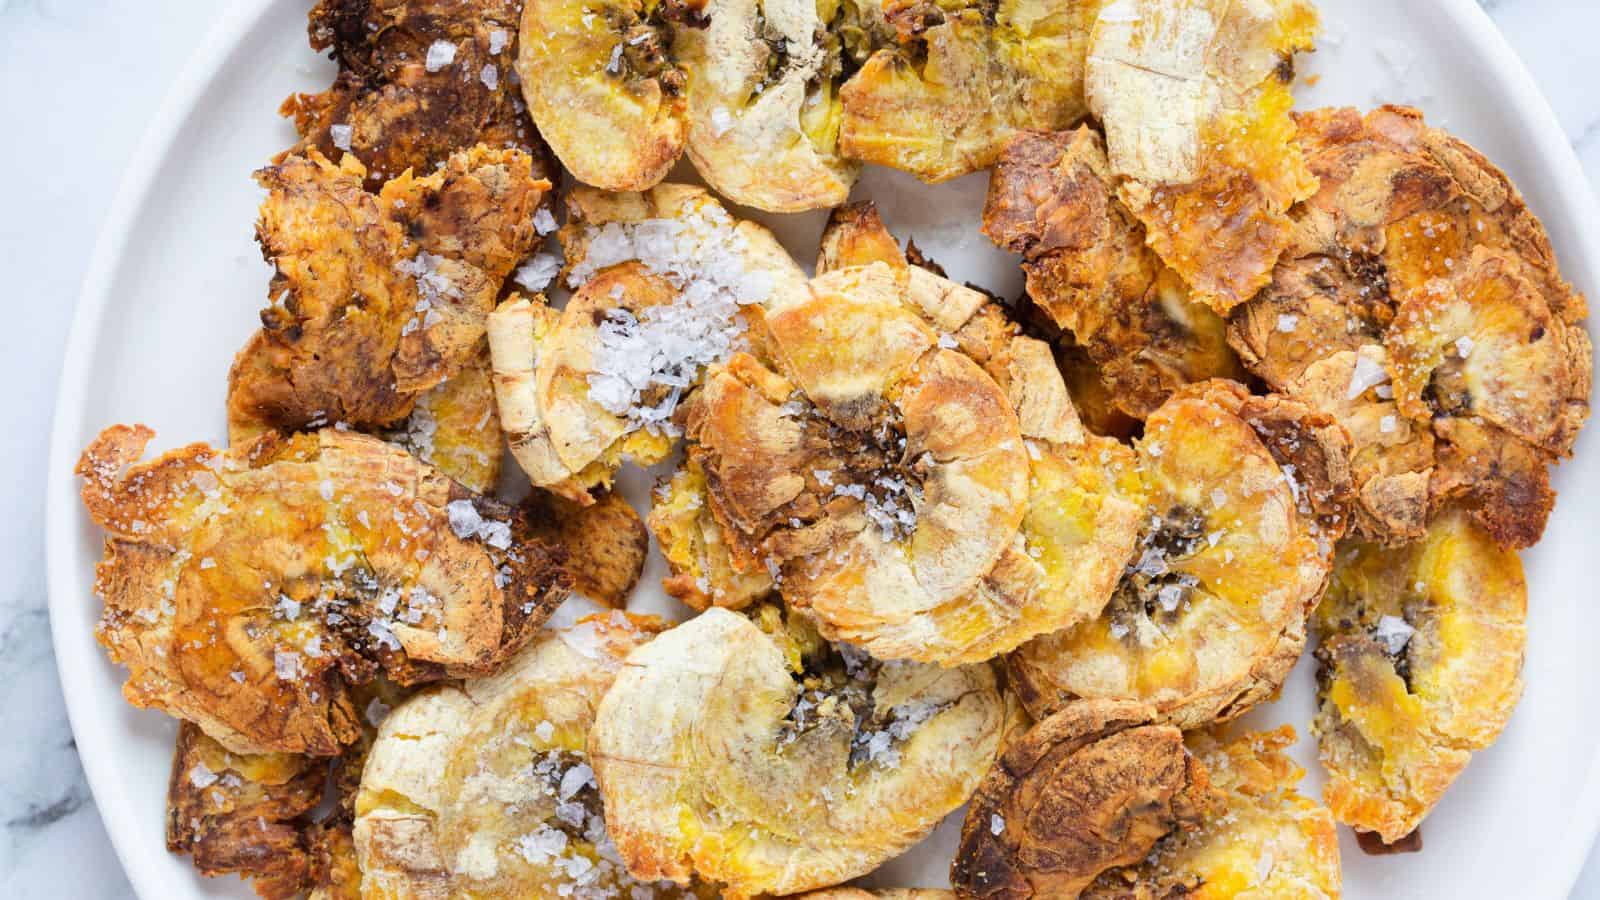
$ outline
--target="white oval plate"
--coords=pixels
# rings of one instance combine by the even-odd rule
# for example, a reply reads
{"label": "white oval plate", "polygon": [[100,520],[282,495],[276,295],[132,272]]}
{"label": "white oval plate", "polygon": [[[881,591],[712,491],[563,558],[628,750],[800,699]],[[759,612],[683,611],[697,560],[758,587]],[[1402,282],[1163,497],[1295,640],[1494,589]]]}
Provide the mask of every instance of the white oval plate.
{"label": "white oval plate", "polygon": [[[48,493],[49,585],[55,649],[77,743],[102,816],[131,882],[146,900],[252,895],[238,880],[205,881],[163,847],[164,797],[175,725],[157,713],[134,710],[119,697],[124,672],[108,662],[91,633],[100,606],[91,589],[101,538],[80,510],[72,469],[79,451],[100,428],[118,421],[155,426],[160,447],[224,438],[224,378],[232,355],[254,327],[269,275],[251,236],[259,193],[249,174],[294,137],[273,111],[291,90],[319,90],[331,80],[331,65],[307,49],[304,24],[308,0],[242,0],[229,8],[150,127],[95,251],[67,352],[52,440]],[[1566,897],[1600,822],[1600,719],[1594,717],[1600,676],[1593,636],[1600,632],[1592,566],[1600,556],[1600,519],[1580,498],[1600,493],[1600,451],[1590,435],[1556,477],[1563,495],[1540,546],[1525,554],[1531,595],[1525,696],[1502,740],[1477,758],[1425,825],[1422,853],[1376,859],[1360,854],[1347,830],[1342,839],[1347,897]],[[1600,237],[1590,189],[1546,102],[1486,16],[1471,0],[1325,0],[1325,38],[1306,68],[1322,77],[1300,93],[1301,104],[1410,102],[1482,150],[1512,176],[1549,229],[1566,276],[1592,297],[1600,293]],[[898,237],[912,237],[956,277],[1012,294],[1021,286],[1016,264],[976,232],[986,177],[979,174],[934,189],[887,170],[870,170],[856,193],[877,201]],[[1322,784],[1305,732],[1314,706],[1311,666],[1303,661],[1277,702],[1250,715],[1254,725],[1294,724],[1303,734],[1297,755],[1311,772],[1301,788],[1315,796]],[[878,884],[942,885],[959,822],[949,821],[928,843],[876,874]],[[800,261],[811,261],[824,216],[819,213],[768,221]],[[654,574],[647,572],[636,606],[663,604]],[[641,497],[645,478],[628,478]]]}

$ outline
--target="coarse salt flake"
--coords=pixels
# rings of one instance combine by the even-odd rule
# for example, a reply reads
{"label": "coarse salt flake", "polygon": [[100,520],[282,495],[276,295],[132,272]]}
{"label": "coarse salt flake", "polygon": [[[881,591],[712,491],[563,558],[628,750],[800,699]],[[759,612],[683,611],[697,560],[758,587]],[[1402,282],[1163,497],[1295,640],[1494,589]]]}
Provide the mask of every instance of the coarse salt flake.
{"label": "coarse salt flake", "polygon": [[190,781],[196,788],[205,789],[216,783],[219,779],[219,775],[208,768],[203,761],[198,761],[189,771],[188,776]]}
{"label": "coarse salt flake", "polygon": [[284,681],[293,681],[298,679],[300,675],[300,654],[290,651],[277,650],[274,654],[274,668],[277,678]]}
{"label": "coarse salt flake", "polygon": [[1354,400],[1368,389],[1387,383],[1390,379],[1383,366],[1365,355],[1357,355],[1347,393],[1347,399]]}
{"label": "coarse salt flake", "polygon": [[353,126],[346,124],[334,124],[329,127],[329,134],[332,144],[338,149],[348,152],[352,149]]}
{"label": "coarse salt flake", "polygon": [[542,236],[553,232],[557,227],[557,222],[549,208],[541,206],[534,214],[532,222],[537,233]]}
{"label": "coarse salt flake", "polygon": [[442,40],[436,40],[428,48],[425,60],[425,70],[431,73],[436,72],[453,63],[457,52],[457,44]]}
{"label": "coarse salt flake", "polygon": [[[541,251],[522,264],[515,272],[514,279],[520,286],[532,292],[543,292],[560,272],[563,262],[561,255],[547,251]],[[539,216],[535,215],[535,227],[538,228]]]}
{"label": "coarse salt flake", "polygon": [[1403,651],[1415,632],[1415,628],[1400,617],[1386,615],[1381,617],[1373,632],[1373,637],[1382,644],[1389,655],[1397,656]]}

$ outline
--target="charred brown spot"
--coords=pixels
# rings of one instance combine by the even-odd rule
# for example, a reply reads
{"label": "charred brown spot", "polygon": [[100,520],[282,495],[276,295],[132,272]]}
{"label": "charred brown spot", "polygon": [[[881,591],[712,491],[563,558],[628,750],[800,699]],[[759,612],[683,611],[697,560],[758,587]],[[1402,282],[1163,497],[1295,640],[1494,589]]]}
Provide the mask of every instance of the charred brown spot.
{"label": "charred brown spot", "polygon": [[1359,848],[1368,855],[1378,856],[1420,852],[1423,848],[1421,831],[1418,829],[1392,843],[1385,843],[1377,833],[1357,830],[1355,833]]}
{"label": "charred brown spot", "polygon": [[1294,80],[1296,72],[1294,57],[1290,55],[1283,55],[1273,70],[1273,76],[1283,84],[1291,84]]}

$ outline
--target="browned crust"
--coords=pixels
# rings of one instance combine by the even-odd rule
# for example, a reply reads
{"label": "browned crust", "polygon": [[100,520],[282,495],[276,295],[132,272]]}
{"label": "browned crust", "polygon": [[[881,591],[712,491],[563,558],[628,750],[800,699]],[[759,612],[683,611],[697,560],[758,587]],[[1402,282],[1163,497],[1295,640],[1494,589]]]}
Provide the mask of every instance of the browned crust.
{"label": "browned crust", "polygon": [[620,493],[610,492],[600,495],[592,505],[582,506],[553,494],[536,489],[523,504],[533,533],[545,541],[566,551],[565,570],[570,574],[574,591],[612,609],[623,609],[642,572],[649,546],[649,534],[640,516]]}
{"label": "browned crust", "polygon": [[[1168,403],[1172,418],[1181,415],[1185,434],[1219,425],[1219,410],[1230,414],[1248,428],[1288,483],[1293,504],[1293,542],[1286,544],[1282,584],[1262,585],[1261,591],[1284,591],[1273,620],[1276,631],[1252,633],[1250,643],[1233,648],[1238,661],[1224,667],[1215,640],[1209,650],[1213,675],[1164,688],[1160,683],[1145,686],[1168,695],[1158,702],[1160,718],[1188,729],[1235,718],[1275,694],[1300,657],[1306,642],[1306,619],[1323,594],[1332,566],[1333,551],[1346,526],[1351,488],[1348,471],[1348,436],[1333,419],[1287,397],[1253,395],[1236,382],[1213,380],[1181,388]],[[1073,643],[1084,635],[1069,631],[1041,637],[1006,657],[1010,685],[1030,713],[1042,718],[1099,689],[1095,651]],[[1227,584],[1226,565],[1237,569],[1244,564],[1230,559],[1215,577]],[[1275,532],[1255,532],[1260,538],[1280,536]],[[1165,409],[1157,414],[1166,423],[1172,421]],[[1147,513],[1159,517],[1159,508],[1147,506]],[[1105,628],[1106,618],[1094,624]]]}
{"label": "browned crust", "polygon": [[1191,300],[1182,283],[1146,244],[1146,230],[1118,198],[1101,137],[1086,126],[1069,132],[1024,132],[1009,140],[990,176],[982,229],[1001,248],[1021,255],[1030,298],[1094,362],[1117,410],[1140,420],[1150,414],[1180,386],[1214,377],[1241,379],[1245,372],[1226,342],[1224,321],[1208,308]]}
{"label": "browned crust", "polygon": [[[1504,547],[1526,547],[1538,540],[1553,503],[1547,467],[1568,453],[1588,413],[1593,350],[1581,324],[1587,304],[1561,277],[1546,232],[1503,173],[1467,144],[1426,124],[1417,110],[1388,106],[1364,115],[1352,109],[1322,109],[1297,115],[1298,138],[1321,188],[1293,211],[1296,231],[1268,287],[1232,313],[1228,337],[1249,368],[1276,391],[1314,396],[1342,416],[1377,418],[1389,412],[1385,437],[1351,431],[1357,438],[1355,528],[1367,538],[1393,544],[1419,537],[1430,519],[1449,503],[1464,506]],[[1442,317],[1470,315],[1492,303],[1527,320],[1529,337],[1513,352],[1509,336],[1493,351],[1507,355],[1488,386],[1473,387],[1459,379],[1468,351],[1432,346],[1439,329],[1458,327]],[[1393,379],[1394,404],[1353,397],[1346,403],[1341,386],[1325,384],[1329,359],[1362,349],[1379,357]],[[1515,403],[1497,396],[1519,389]]]}
{"label": "browned crust", "polygon": [[[331,87],[319,93],[290,95],[281,106],[280,114],[292,118],[301,138],[277,160],[314,151],[333,159],[342,151],[332,140],[331,126],[350,126],[349,151],[369,169],[368,186],[373,189],[409,169],[426,174],[454,152],[481,142],[497,147],[515,147],[533,156],[538,177],[554,180],[558,169],[521,104],[511,70],[516,57],[521,3],[516,0],[319,0],[309,15],[308,28],[312,49],[326,51],[340,69]],[[447,41],[456,47],[451,66],[428,73],[423,62],[434,41]],[[495,70],[492,87],[481,75],[487,66]],[[498,54],[491,51],[498,30],[504,43]]]}
{"label": "browned crust", "polygon": [[269,900],[287,900],[298,896],[311,884],[314,866],[308,833],[309,817],[322,798],[329,767],[327,759],[288,755],[239,760],[192,723],[182,722],[179,729],[169,782],[166,821],[166,841],[169,852],[190,855],[196,870],[209,877],[235,873],[250,878],[258,895]]}
{"label": "browned crust", "polygon": [[239,353],[229,374],[229,421],[235,440],[243,440],[269,427],[298,429],[340,422],[359,427],[391,426],[410,412],[415,393],[437,385],[470,364],[484,335],[487,317],[509,272],[538,240],[531,215],[551,185],[533,176],[531,158],[523,152],[479,147],[451,156],[443,168],[419,179],[408,173],[388,183],[380,194],[366,192],[359,164],[334,165],[314,151],[257,172],[258,181],[268,190],[256,231],[265,256],[276,267],[260,329]]}
{"label": "browned crust", "polygon": [[951,879],[958,898],[1074,898],[1104,870],[1140,861],[1160,839],[1176,830],[1196,828],[1216,801],[1205,768],[1184,750],[1182,733],[1174,726],[1153,724],[1155,709],[1133,701],[1091,700],[1070,704],[1010,743],[980,785],[964,821]]}

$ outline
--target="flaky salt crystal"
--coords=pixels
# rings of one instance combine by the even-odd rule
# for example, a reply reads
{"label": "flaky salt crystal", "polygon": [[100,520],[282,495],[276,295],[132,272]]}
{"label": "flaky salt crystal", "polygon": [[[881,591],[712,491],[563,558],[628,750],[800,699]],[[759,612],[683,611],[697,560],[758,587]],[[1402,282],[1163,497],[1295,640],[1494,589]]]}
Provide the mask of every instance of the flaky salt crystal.
{"label": "flaky salt crystal", "polygon": [[188,777],[192,785],[200,789],[208,788],[219,780],[219,776],[211,770],[202,762],[198,762],[189,770]]}
{"label": "flaky salt crystal", "polygon": [[[520,286],[532,292],[543,292],[559,273],[563,262],[561,256],[552,252],[542,251],[529,259],[516,270],[514,279]],[[537,214],[535,220],[535,228],[539,227]]]}
{"label": "flaky salt crystal", "polygon": [[279,650],[274,652],[274,668],[277,678],[284,681],[293,681],[298,679],[300,675],[300,655],[296,652]]}
{"label": "flaky salt crystal", "polygon": [[586,787],[595,785],[593,769],[587,763],[579,763],[563,774],[558,792],[558,798],[563,801],[569,800]]}
{"label": "flaky salt crystal", "polygon": [[1403,651],[1415,632],[1415,628],[1400,617],[1386,615],[1381,617],[1373,633],[1373,637],[1382,644],[1389,655],[1397,656]]}
{"label": "flaky salt crystal", "polygon": [[537,234],[543,236],[555,231],[557,227],[557,222],[548,207],[540,207],[535,213],[532,221]]}
{"label": "flaky salt crystal", "polygon": [[1347,393],[1347,399],[1353,400],[1362,395],[1366,390],[1383,384],[1389,381],[1389,377],[1383,366],[1364,355],[1357,355]]}
{"label": "flaky salt crystal", "polygon": [[454,61],[457,51],[457,45],[451,42],[442,40],[437,40],[428,47],[425,60],[425,70],[431,73],[436,72],[449,65]]}

